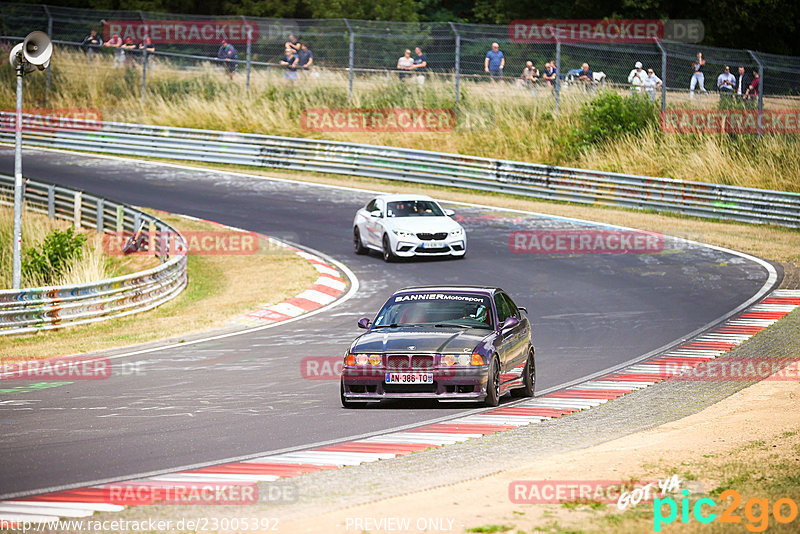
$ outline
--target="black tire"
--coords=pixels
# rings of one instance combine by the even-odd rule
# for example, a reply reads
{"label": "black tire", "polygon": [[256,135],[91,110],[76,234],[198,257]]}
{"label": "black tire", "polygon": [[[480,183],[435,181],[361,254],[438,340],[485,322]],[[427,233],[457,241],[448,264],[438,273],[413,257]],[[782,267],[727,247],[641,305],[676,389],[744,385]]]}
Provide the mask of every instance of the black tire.
{"label": "black tire", "polygon": [[534,348],[531,348],[529,354],[528,359],[523,370],[523,387],[511,391],[512,396],[517,397],[533,397],[535,388],[536,377]]}
{"label": "black tire", "polygon": [[395,262],[397,257],[391,249],[390,241],[388,235],[384,234],[382,242],[383,256],[384,261],[388,263]]}
{"label": "black tire", "polygon": [[344,387],[343,382],[340,381],[340,400],[343,408],[348,409],[358,408],[359,403],[347,400],[344,395]]}
{"label": "black tire", "polygon": [[494,407],[498,406],[500,398],[500,365],[498,359],[494,357],[489,367],[487,381],[486,391],[487,393],[484,402],[486,406]]}
{"label": "black tire", "polygon": [[354,227],[353,235],[354,251],[357,255],[364,255],[368,253],[368,250],[363,244],[360,237],[360,232],[358,227]]}

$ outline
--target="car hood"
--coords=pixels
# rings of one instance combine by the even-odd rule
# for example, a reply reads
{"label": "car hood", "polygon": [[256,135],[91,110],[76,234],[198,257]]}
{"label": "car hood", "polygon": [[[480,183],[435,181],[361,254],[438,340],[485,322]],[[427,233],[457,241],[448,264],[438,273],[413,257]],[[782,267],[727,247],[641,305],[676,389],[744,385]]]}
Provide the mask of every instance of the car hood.
{"label": "car hood", "polygon": [[351,352],[366,353],[471,353],[488,336],[494,332],[486,329],[443,329],[426,327],[424,328],[388,328],[371,331],[364,334],[355,340],[351,348]]}
{"label": "car hood", "polygon": [[404,231],[416,233],[452,232],[462,227],[450,217],[442,216],[444,217],[408,217],[386,218],[383,219],[385,227],[392,230]]}

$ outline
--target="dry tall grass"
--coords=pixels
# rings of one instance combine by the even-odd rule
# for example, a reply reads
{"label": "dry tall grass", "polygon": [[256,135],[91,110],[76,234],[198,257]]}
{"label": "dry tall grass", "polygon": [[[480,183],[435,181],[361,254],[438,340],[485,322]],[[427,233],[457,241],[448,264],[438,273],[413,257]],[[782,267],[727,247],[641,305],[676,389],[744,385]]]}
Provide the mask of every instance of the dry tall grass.
{"label": "dry tall grass", "polygon": [[[147,98],[141,99],[141,68],[133,62],[128,69],[114,69],[109,58],[98,58],[89,65],[82,54],[58,49],[52,64],[52,88],[47,106],[56,108],[99,107],[107,120],[309,137],[383,144],[588,168],[800,192],[800,142],[797,135],[734,136],[711,134],[667,134],[654,127],[637,135],[612,140],[581,154],[565,156],[557,141],[571,125],[581,125],[580,107],[590,96],[574,87],[564,88],[559,117],[554,118],[552,89],[543,88],[530,92],[510,84],[498,85],[464,80],[457,110],[467,125],[444,133],[315,133],[302,130],[299,117],[304,109],[323,107],[383,107],[454,108],[452,79],[446,76],[430,76],[422,88],[380,75],[356,78],[353,102],[349,104],[346,73],[321,70],[319,77],[308,77],[296,82],[285,80],[281,70],[253,69],[250,94],[246,93],[243,69],[230,81],[221,68],[209,63],[198,64],[192,69],[180,70],[161,57],[149,68]],[[44,106],[44,75],[26,78],[28,107]],[[13,106],[13,87],[10,69],[0,69],[0,106]],[[469,118],[489,119],[481,122]]]}

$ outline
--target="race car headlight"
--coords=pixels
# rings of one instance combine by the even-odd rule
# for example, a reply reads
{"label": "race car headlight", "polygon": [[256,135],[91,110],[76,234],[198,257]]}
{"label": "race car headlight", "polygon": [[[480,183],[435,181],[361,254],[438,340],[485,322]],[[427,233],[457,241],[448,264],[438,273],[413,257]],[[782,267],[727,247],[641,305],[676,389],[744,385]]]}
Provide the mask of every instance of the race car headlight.
{"label": "race car headlight", "polygon": [[480,366],[485,364],[483,357],[479,354],[473,354],[471,355],[470,364],[473,366]]}
{"label": "race car headlight", "polygon": [[370,354],[369,357],[369,364],[374,366],[378,366],[382,364],[382,359],[380,354]]}
{"label": "race car headlight", "polygon": [[400,231],[396,231],[394,232],[399,238],[404,239],[410,239],[415,237],[415,234],[412,232]]}
{"label": "race car headlight", "polygon": [[348,354],[346,361],[346,365],[351,365],[366,366],[370,365],[375,366],[380,366],[382,363],[382,359],[380,354]]}
{"label": "race car headlight", "polygon": [[449,233],[450,236],[453,237],[462,237],[464,234],[464,229],[462,228],[460,228],[456,230]]}
{"label": "race car headlight", "polygon": [[355,364],[355,355],[353,354],[347,354],[345,357],[345,365],[348,366],[354,366]]}
{"label": "race car headlight", "polygon": [[456,366],[467,367],[471,365],[476,365],[472,363],[474,356],[478,356],[480,355],[462,354],[446,354],[441,356],[440,361],[440,365],[447,366]]}

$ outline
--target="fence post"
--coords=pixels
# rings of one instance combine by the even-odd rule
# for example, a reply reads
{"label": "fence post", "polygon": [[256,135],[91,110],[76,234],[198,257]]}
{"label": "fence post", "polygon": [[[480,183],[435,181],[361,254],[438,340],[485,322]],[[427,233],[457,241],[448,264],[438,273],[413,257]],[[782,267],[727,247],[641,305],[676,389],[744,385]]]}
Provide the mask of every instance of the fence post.
{"label": "fence post", "polygon": [[116,231],[118,235],[121,235],[124,230],[124,205],[118,205],[116,212]]}
{"label": "fence post", "polygon": [[342,19],[346,25],[349,33],[349,89],[348,102],[351,102],[353,97],[354,64],[354,33],[347,19]]}
{"label": "fence post", "polygon": [[662,99],[661,106],[662,114],[666,111],[666,79],[667,57],[666,51],[658,39],[654,40],[661,51],[661,60],[662,88]]}
{"label": "fence post", "polygon": [[[48,18],[48,29],[47,33],[49,38],[52,40],[53,38],[53,19],[50,11],[47,5],[42,6]],[[46,89],[45,102],[49,102],[49,95],[51,83],[51,67],[49,63],[46,69]]]}
{"label": "fence post", "polygon": [[554,92],[555,96],[555,115],[558,115],[560,107],[560,99],[561,79],[562,75],[561,68],[561,45],[560,40],[556,37],[556,76]]}
{"label": "fence post", "polygon": [[55,185],[48,185],[48,219],[55,219]]}
{"label": "fence post", "polygon": [[104,198],[98,198],[96,202],[96,216],[95,214],[96,222],[96,233],[103,233],[104,229]]}
{"label": "fence post", "polygon": [[460,55],[461,41],[460,34],[453,22],[448,22],[455,35],[455,51],[454,80],[455,102],[457,104],[459,100],[460,90]]}
{"label": "fence post", "polygon": [[145,100],[146,92],[147,64],[148,64],[148,53],[146,48],[142,48],[142,75],[141,98],[142,102]]}
{"label": "fence post", "polygon": [[245,24],[245,26],[247,33],[246,61],[246,90],[249,94],[250,85],[251,71],[251,66],[252,32],[250,27],[244,15],[240,16]]}
{"label": "fence post", "polygon": [[757,63],[759,72],[758,101],[758,134],[760,138],[762,136],[763,102],[763,66],[761,62],[758,58],[753,51],[748,49],[747,51],[752,58]]}

